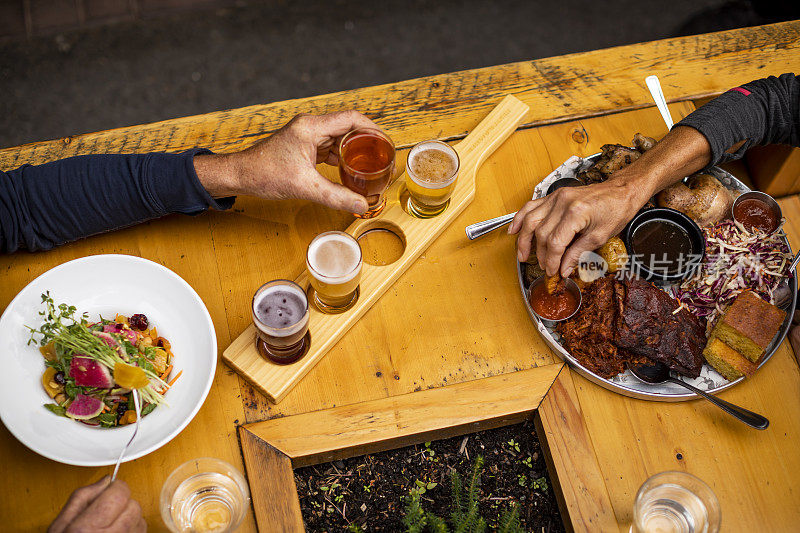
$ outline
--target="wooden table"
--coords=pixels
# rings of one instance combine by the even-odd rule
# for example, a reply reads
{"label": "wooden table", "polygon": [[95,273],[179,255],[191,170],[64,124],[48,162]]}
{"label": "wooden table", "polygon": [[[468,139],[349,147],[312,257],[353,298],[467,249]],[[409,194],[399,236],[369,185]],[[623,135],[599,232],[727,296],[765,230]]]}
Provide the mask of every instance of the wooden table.
{"label": "wooden table", "polygon": [[[540,405],[537,419],[569,525],[578,530],[627,529],[634,492],[649,475],[665,469],[688,470],[708,481],[721,499],[726,530],[789,530],[799,523],[800,372],[786,344],[752,380],[721,395],[768,415],[773,423],[765,433],[744,429],[704,403],[657,404],[621,397],[591,384],[565,368],[538,337],[517,295],[512,239],[499,232],[472,244],[463,237],[464,225],[516,209],[530,196],[534,184],[570,155],[594,153],[603,143],[627,141],[635,131],[660,136],[665,132],[642,81],[646,75],[658,73],[676,116],[690,112],[692,101],[764,75],[800,70],[800,23],[793,22],[708,35],[662,41],[475,70],[60,139],[0,151],[0,169],[88,153],[176,151],[195,146],[230,152],[267,136],[297,112],[321,113],[354,106],[374,118],[403,149],[424,138],[460,139],[506,94],[513,94],[532,107],[528,122],[478,171],[476,200],[280,404],[272,405],[220,363],[213,387],[200,413],[178,437],[158,451],[122,467],[120,474],[131,486],[153,530],[162,529],[156,500],[162,482],[174,466],[196,456],[216,456],[243,467],[236,430],[239,424],[384,398],[524,370],[553,382]],[[304,245],[319,231],[346,227],[350,216],[302,202],[270,202],[240,197],[231,213],[209,213],[196,218],[172,216],[128,229],[83,240],[46,253],[20,253],[0,258],[0,305],[3,309],[18,291],[33,278],[66,260],[97,253],[126,253],[161,262],[192,284],[210,310],[221,351],[249,324],[248,302],[255,288],[267,279],[297,275],[302,269]],[[75,487],[96,480],[111,468],[76,468],[51,462],[26,449],[3,428],[0,432],[0,519],[5,530],[43,530]],[[800,199],[783,199],[793,246],[800,244]],[[242,530],[256,529],[252,514]]]}

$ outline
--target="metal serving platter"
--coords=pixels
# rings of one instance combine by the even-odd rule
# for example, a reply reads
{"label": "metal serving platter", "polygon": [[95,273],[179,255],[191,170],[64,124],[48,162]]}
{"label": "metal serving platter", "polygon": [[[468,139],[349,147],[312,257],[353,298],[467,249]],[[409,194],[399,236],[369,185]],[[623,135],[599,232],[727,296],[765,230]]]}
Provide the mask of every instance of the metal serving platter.
{"label": "metal serving platter", "polygon": [[[602,378],[581,365],[559,342],[560,337],[554,329],[546,327],[530,306],[524,272],[526,264],[517,262],[518,277],[522,298],[530,316],[544,340],[570,367],[589,380],[607,389],[629,397],[655,401],[682,401],[694,399],[698,396],[673,383],[649,384],[642,382],[632,375],[629,370],[610,379]],[[533,199],[542,198],[550,186],[555,180],[568,177],[575,177],[578,172],[587,168],[600,157],[600,153],[583,158],[574,155],[556,169],[537,185],[534,191]],[[680,378],[700,389],[713,394],[729,388],[744,380],[744,377],[734,381],[727,380],[706,363],[703,367],[699,378]],[[788,310],[795,310],[797,295],[797,280],[795,275],[790,274],[789,284],[792,296],[791,301],[784,310],[788,311],[786,317],[776,337],[768,348],[759,368],[768,361],[785,338],[790,327],[793,313]],[[731,174],[719,167],[714,167],[707,172],[715,177],[728,188],[735,191],[746,192],[750,190],[747,186]]]}

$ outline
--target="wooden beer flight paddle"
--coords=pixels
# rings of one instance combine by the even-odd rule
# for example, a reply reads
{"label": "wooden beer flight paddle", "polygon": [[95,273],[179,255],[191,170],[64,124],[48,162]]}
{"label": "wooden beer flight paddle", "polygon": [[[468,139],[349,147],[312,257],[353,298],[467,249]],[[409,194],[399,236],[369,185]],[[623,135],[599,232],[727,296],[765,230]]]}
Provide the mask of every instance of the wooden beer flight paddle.
{"label": "wooden beer flight paddle", "polygon": [[[406,213],[400,201],[406,182],[402,176],[393,183],[386,192],[387,203],[383,211],[373,219],[354,221],[345,231],[358,239],[367,232],[378,229],[392,231],[406,244],[403,253],[396,261],[384,266],[375,266],[363,263],[359,298],[352,308],[341,314],[327,315],[311,306],[309,325],[311,344],[308,352],[297,362],[287,365],[279,365],[262,358],[255,347],[256,327],[251,324],[223,353],[223,358],[228,365],[274,402],[279,402],[351,327],[384,293],[471,202],[475,194],[475,177],[478,169],[488,156],[508,138],[523,121],[530,107],[509,94],[461,141],[454,146],[460,158],[459,176],[448,207],[442,214],[430,219],[417,219]],[[310,284],[305,272],[293,281],[305,289]]]}

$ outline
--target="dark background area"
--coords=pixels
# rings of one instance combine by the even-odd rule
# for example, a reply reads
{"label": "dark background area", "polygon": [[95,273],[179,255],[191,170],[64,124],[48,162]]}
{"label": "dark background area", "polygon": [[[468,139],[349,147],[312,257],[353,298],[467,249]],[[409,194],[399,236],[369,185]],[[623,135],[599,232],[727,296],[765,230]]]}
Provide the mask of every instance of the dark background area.
{"label": "dark background area", "polygon": [[695,0],[654,1],[612,0],[604,2],[579,0],[409,1],[332,0],[324,2],[201,0],[0,0],[0,147],[207,112],[343,90],[435,74],[703,32],[790,19],[790,14],[767,12],[745,1]]}

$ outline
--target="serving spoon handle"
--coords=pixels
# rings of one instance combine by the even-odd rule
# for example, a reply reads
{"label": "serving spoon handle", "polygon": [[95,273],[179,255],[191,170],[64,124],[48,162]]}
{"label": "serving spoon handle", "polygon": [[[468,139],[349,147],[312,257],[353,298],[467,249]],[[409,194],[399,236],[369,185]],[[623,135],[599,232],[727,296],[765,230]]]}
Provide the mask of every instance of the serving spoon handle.
{"label": "serving spoon handle", "polygon": [[472,240],[482,236],[511,222],[516,214],[516,212],[468,225],[465,229],[466,234],[469,239]]}
{"label": "serving spoon handle", "polygon": [[663,93],[660,83],[659,78],[652,74],[645,79],[646,84],[661,114],[663,119],[667,126],[668,130],[671,130],[674,124]]}
{"label": "serving spoon handle", "polygon": [[667,381],[680,385],[703,397],[723,410],[746,424],[756,429],[763,430],[769,426],[769,420],[763,416],[709,394],[679,379],[669,377]]}

